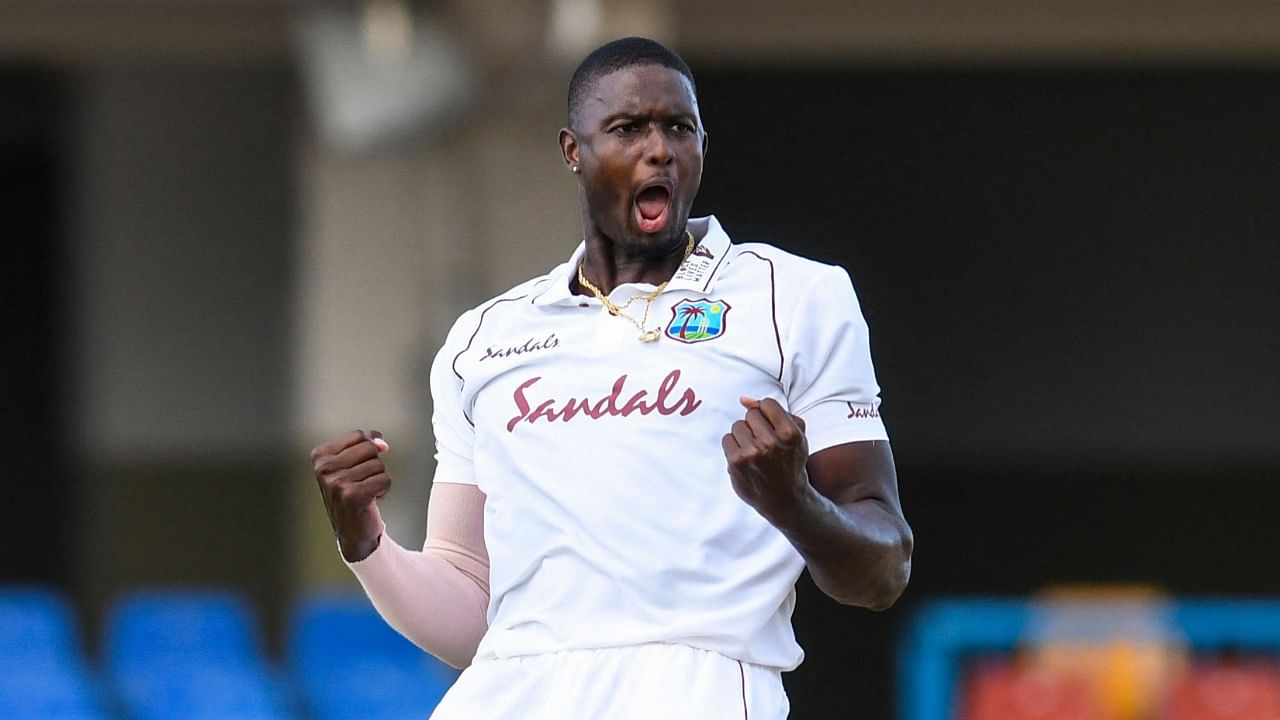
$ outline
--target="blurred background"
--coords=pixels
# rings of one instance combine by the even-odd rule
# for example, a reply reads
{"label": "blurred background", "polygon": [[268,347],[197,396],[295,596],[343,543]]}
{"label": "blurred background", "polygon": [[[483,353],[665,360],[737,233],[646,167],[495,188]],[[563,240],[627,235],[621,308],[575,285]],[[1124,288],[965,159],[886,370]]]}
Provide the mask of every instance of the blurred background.
{"label": "blurred background", "polygon": [[[0,334],[0,455],[8,471],[0,511],[0,584],[52,591],[70,624],[105,717],[136,717],[112,658],[125,602],[152,588],[210,589],[253,628],[245,641],[274,669],[296,658],[300,607],[354,586],[334,547],[306,456],[313,444],[352,427],[379,427],[391,441],[395,489],[383,506],[393,535],[406,546],[421,542],[432,465],[427,368],[451,321],[464,309],[565,259],[579,240],[576,190],[556,150],[568,76],[585,52],[618,35],[643,34],[670,44],[693,66],[711,146],[696,214],[715,213],[737,241],[767,241],[850,269],[868,319],[905,508],[918,539],[912,585],[894,610],[878,614],[838,607],[802,578],[795,623],[808,660],[787,678],[795,718],[1280,718],[1280,701],[1229,715],[1174,715],[1163,698],[1206,657],[1278,697],[1274,601],[1280,598],[1280,377],[1280,7],[1272,0],[1053,1],[723,0],[350,0],[3,0],[0,4]],[[1000,694],[1044,697],[1064,667],[1095,704],[1075,715],[1034,714]],[[1090,653],[1046,653],[1046,639],[1066,637]],[[1255,618],[1216,635],[1196,623]],[[302,700],[285,700],[293,713],[320,715]]]}

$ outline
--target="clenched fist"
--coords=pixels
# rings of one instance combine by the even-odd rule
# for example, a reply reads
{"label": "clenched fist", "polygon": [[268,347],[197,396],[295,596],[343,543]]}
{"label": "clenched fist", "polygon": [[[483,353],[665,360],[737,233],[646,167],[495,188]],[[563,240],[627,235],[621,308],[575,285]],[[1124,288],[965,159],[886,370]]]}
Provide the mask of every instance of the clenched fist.
{"label": "clenched fist", "polygon": [[338,540],[343,557],[350,563],[365,559],[377,546],[384,526],[375,500],[388,492],[392,481],[379,454],[390,449],[379,432],[357,430],[317,447],[311,453],[314,471],[331,525]]}
{"label": "clenched fist", "polygon": [[729,433],[722,437],[722,448],[728,463],[728,469],[735,493],[771,522],[795,508],[806,491],[810,490],[806,468],[808,449],[803,420],[787,412],[776,400],[769,398],[758,400],[745,397],[739,399],[746,411],[743,419],[735,422]]}

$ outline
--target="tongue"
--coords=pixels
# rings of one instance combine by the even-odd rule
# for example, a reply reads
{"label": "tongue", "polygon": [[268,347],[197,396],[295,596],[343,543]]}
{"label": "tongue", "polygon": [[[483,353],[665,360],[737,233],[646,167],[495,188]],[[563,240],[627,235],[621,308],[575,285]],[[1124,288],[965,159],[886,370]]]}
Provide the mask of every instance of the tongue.
{"label": "tongue", "polygon": [[649,220],[656,220],[666,208],[669,200],[669,192],[663,187],[652,187],[644,190],[636,196],[636,205],[642,218]]}

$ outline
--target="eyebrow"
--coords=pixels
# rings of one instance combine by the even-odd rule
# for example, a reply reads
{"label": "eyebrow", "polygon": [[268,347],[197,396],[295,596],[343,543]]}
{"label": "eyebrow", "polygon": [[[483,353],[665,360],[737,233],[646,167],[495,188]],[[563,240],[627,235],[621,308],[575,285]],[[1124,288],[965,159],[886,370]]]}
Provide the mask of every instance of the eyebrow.
{"label": "eyebrow", "polygon": [[[644,120],[649,120],[652,114],[637,112],[622,111],[609,114],[601,121],[601,126],[608,126],[619,120],[627,120],[631,121]],[[688,112],[679,111],[664,115],[663,119],[686,121],[695,126],[698,124],[695,114]]]}

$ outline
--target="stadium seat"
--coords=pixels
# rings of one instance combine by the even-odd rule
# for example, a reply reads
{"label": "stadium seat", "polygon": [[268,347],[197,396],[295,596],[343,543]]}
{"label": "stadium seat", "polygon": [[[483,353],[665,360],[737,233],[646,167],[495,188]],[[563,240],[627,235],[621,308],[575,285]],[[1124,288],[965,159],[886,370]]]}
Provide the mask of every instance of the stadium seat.
{"label": "stadium seat", "polygon": [[151,590],[131,594],[119,600],[108,615],[105,630],[105,656],[108,670],[123,705],[133,720],[216,720],[235,717],[239,720],[285,720],[289,703],[282,685],[262,653],[254,614],[244,598],[224,590]]}
{"label": "stadium seat", "polygon": [[59,593],[49,588],[31,585],[0,586],[0,661],[7,666],[18,666],[30,668],[51,665],[80,664],[82,657],[76,623],[70,603]]}
{"label": "stadium seat", "polygon": [[231,592],[215,590],[150,590],[133,593],[122,598],[113,606],[106,620],[105,633],[106,662],[113,672],[126,671],[138,666],[149,667],[172,662],[182,664],[197,660],[212,662],[236,663],[259,659],[259,640],[251,611],[246,601]]}
{"label": "stadium seat", "polygon": [[96,681],[83,670],[70,666],[48,665],[38,669],[27,670],[11,667],[0,669],[0,716],[8,720],[106,720],[107,716],[102,710],[104,706]]}
{"label": "stadium seat", "polygon": [[287,642],[290,662],[309,712],[317,720],[420,720],[428,715],[457,676],[456,671],[422,651],[389,627],[362,594],[316,594],[303,600],[295,609]]}
{"label": "stadium seat", "polygon": [[1173,685],[1163,720],[1280,720],[1280,662],[1251,662],[1241,664],[1199,663]]}
{"label": "stadium seat", "polygon": [[285,720],[288,716],[283,710],[286,705],[279,689],[262,667],[198,663],[183,667],[180,672],[165,672],[159,669],[136,670],[118,677],[120,691],[133,720],[223,720],[229,718],[240,720]]}
{"label": "stadium seat", "polygon": [[0,585],[0,716],[8,720],[105,720],[101,683],[87,669],[81,647],[78,626],[70,602],[60,593],[52,588],[30,585]]}
{"label": "stadium seat", "polygon": [[1087,685],[1068,676],[1027,667],[1020,667],[1010,663],[989,661],[979,664],[972,669],[962,689],[959,720],[1111,720],[1096,705]]}

